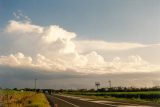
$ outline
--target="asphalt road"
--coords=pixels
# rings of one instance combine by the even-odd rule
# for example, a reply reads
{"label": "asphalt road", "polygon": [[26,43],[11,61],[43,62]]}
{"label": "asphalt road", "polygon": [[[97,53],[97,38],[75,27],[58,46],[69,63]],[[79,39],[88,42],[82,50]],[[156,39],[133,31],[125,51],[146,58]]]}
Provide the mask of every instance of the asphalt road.
{"label": "asphalt road", "polygon": [[54,95],[56,96],[46,95],[49,102],[50,102],[51,106],[51,107],[55,107],[52,105],[57,104],[58,106],[59,107],[114,107],[112,106],[108,106],[100,104],[98,104],[90,102],[83,101],[70,98],[60,96]]}
{"label": "asphalt road", "polygon": [[50,95],[46,95],[47,98],[50,103],[51,107],[54,107],[54,103],[55,104],[59,105],[56,107],[157,107],[155,106],[150,106],[144,105],[132,104],[120,102],[106,101],[102,101],[90,99],[75,98],[64,96],[56,95],[52,96]]}
{"label": "asphalt road", "polygon": [[51,106],[52,107],[54,107],[54,104],[57,104],[58,106],[59,107],[75,107],[73,106],[72,105],[60,100],[55,98],[55,97],[50,95],[46,95],[47,98]]}

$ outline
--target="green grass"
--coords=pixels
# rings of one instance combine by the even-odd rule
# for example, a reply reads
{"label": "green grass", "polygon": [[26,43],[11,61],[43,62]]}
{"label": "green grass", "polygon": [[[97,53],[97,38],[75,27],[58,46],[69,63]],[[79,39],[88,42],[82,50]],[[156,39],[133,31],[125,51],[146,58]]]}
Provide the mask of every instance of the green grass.
{"label": "green grass", "polygon": [[9,105],[11,107],[25,107],[23,106],[28,107],[50,107],[49,103],[46,98],[44,94],[43,93],[39,93],[35,94],[34,92],[27,91],[21,92],[21,91],[5,90],[1,90],[0,93],[1,96],[3,96],[3,103],[4,107],[7,107]]}

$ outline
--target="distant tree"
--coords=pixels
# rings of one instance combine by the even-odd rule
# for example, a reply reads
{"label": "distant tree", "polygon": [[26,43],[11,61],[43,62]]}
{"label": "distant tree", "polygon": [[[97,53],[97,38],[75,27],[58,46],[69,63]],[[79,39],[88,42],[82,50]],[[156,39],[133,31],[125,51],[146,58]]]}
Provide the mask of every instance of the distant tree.
{"label": "distant tree", "polygon": [[95,92],[95,89],[90,89],[87,91],[91,92]]}
{"label": "distant tree", "polygon": [[13,90],[17,91],[19,89],[15,88]]}
{"label": "distant tree", "polygon": [[106,88],[102,88],[97,90],[99,91],[97,92],[105,92],[106,90]]}

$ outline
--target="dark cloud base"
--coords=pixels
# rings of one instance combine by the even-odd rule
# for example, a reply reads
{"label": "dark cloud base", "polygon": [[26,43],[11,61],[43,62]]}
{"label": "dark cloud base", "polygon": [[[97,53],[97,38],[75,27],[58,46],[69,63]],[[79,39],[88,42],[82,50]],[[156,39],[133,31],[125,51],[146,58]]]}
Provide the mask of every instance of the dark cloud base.
{"label": "dark cloud base", "polygon": [[159,81],[160,72],[140,73],[132,73],[106,74],[101,75],[95,74],[86,74],[78,73],[74,71],[69,70],[65,71],[46,71],[33,68],[12,67],[8,66],[2,66],[1,64],[0,69],[0,86],[3,88],[34,88],[34,79],[36,78],[38,79],[37,84],[38,88],[50,88],[59,89],[61,88],[66,89],[73,88],[71,89],[84,88],[95,88],[95,84],[94,86],[95,81],[99,81],[101,83],[101,87],[107,87],[108,85],[108,80],[111,80],[112,82],[112,86],[126,86],[143,87],[147,87],[158,86],[160,79]]}

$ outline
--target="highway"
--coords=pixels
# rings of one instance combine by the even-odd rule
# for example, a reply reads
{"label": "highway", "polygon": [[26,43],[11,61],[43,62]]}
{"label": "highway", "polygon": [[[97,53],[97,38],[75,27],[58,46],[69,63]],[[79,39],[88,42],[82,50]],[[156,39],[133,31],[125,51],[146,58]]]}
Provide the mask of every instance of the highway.
{"label": "highway", "polygon": [[133,104],[121,102],[109,101],[107,101],[97,100],[84,98],[76,97],[67,96],[59,95],[53,95],[55,96],[50,95],[46,95],[47,98],[51,105],[51,107],[54,107],[54,103],[55,104],[59,105],[56,107],[160,107],[158,106],[145,105]]}

